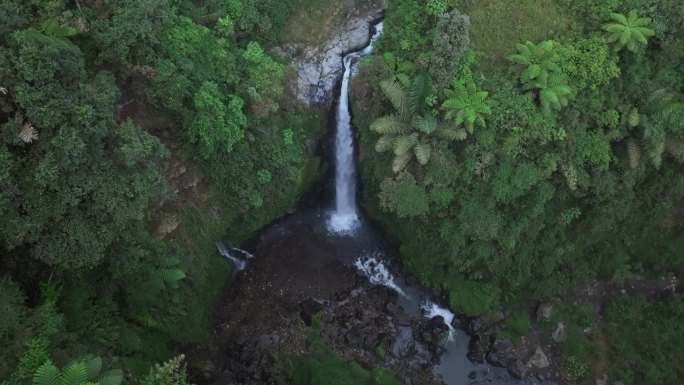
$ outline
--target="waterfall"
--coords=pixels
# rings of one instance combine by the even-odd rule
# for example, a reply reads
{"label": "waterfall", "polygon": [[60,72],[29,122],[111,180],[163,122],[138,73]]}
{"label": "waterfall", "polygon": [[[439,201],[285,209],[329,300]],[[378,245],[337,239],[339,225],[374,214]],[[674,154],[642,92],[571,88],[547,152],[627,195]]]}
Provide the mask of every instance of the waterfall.
{"label": "waterfall", "polygon": [[441,307],[429,299],[425,299],[421,305],[421,309],[425,317],[429,319],[439,316],[443,317],[444,322],[449,329],[449,340],[453,340],[455,335],[456,331],[452,324],[454,316],[454,313],[449,310],[445,308]]}
{"label": "waterfall", "polygon": [[344,70],[337,109],[335,148],[335,209],[329,221],[329,226],[332,231],[338,233],[348,233],[354,230],[359,222],[358,209],[356,203],[356,184],[354,148],[350,113],[348,103],[348,87],[354,64],[357,59],[373,52],[372,44],[382,32],[382,23],[375,25],[375,31],[368,46],[362,50],[348,54],[343,57]]}
{"label": "waterfall", "polygon": [[[244,270],[247,265],[249,259],[253,258],[253,255],[247,251],[232,247],[228,248],[220,242],[217,242],[216,245],[217,249],[222,256],[226,259],[232,262],[236,272],[239,271]],[[239,257],[230,252],[237,252],[241,254],[244,258]]]}

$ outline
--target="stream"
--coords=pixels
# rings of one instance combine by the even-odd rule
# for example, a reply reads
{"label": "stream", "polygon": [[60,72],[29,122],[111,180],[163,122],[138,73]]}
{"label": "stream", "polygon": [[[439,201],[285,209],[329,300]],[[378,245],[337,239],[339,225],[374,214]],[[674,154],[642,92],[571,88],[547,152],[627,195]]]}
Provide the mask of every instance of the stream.
{"label": "stream", "polygon": [[[358,59],[373,52],[372,44],[382,31],[382,22],[376,25],[368,46],[359,51],[346,54],[343,58],[344,70],[337,100],[330,112],[331,127],[334,131],[334,174],[330,173],[333,180],[327,182],[330,193],[318,202],[310,202],[296,213],[287,215],[264,228],[259,234],[242,246],[245,250],[217,243],[218,252],[233,264],[235,276],[216,311],[218,340],[225,345],[222,349],[222,361],[234,360],[248,361],[251,353],[241,341],[251,339],[270,348],[278,347],[281,352],[301,353],[304,342],[294,335],[293,317],[311,323],[307,308],[328,312],[328,319],[336,321],[335,309],[342,309],[358,295],[359,290],[370,283],[371,298],[384,298],[385,307],[409,320],[390,324],[390,332],[383,341],[388,346],[396,367],[413,366],[419,350],[406,348],[417,339],[418,330],[431,321],[443,324],[444,337],[426,368],[428,377],[431,371],[435,383],[442,381],[445,385],[488,384],[537,384],[536,380],[515,380],[505,369],[482,363],[473,363],[467,357],[470,338],[461,327],[457,316],[434,299],[410,277],[401,276],[393,266],[399,262],[397,249],[385,239],[381,229],[365,217],[356,200],[357,182],[353,127],[348,104],[348,86]],[[216,384],[238,380],[247,383],[268,383],[257,366],[224,364]],[[241,370],[257,374],[234,374]],[[345,340],[352,339],[345,329]],[[428,383],[413,379],[414,384]],[[366,279],[361,285],[358,279]]]}

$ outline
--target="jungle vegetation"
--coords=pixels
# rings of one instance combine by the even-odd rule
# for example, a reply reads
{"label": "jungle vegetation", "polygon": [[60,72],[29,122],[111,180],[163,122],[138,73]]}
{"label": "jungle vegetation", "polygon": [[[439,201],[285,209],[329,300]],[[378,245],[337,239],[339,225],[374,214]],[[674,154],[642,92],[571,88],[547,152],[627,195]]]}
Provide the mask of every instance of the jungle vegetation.
{"label": "jungle vegetation", "polygon": [[[183,357],[174,357],[172,345],[207,338],[209,308],[229,268],[213,254],[214,240],[225,236],[237,244],[290,208],[315,175],[319,160],[306,154],[307,139],[324,127],[321,111],[301,109],[285,91],[291,67],[270,49],[299,35],[318,42],[308,31],[341,2],[302,0],[5,0],[0,3],[0,344],[0,380],[3,385],[88,384],[188,385]],[[471,316],[514,310],[510,328],[522,333],[529,327],[523,304],[555,297],[592,280],[619,282],[637,276],[652,279],[684,271],[684,5],[678,0],[389,0],[384,33],[377,45],[378,55],[364,60],[352,90],[354,117],[360,140],[364,208],[401,247],[402,263],[426,285],[447,295],[453,310]],[[605,326],[594,339],[568,338],[565,371],[580,380],[593,378],[594,362],[606,362],[609,377],[627,384],[680,384],[682,377],[684,301],[675,294],[660,301],[628,296],[611,299],[602,310]],[[295,359],[294,384],[319,383],[330,376],[362,383],[395,383],[391,373],[364,370],[327,352]],[[189,197],[172,174],[182,164],[205,178]],[[566,310],[577,328],[595,315],[580,307]],[[177,230],[170,237],[158,231],[160,223]],[[131,106],[139,109],[135,121],[125,115]]]}

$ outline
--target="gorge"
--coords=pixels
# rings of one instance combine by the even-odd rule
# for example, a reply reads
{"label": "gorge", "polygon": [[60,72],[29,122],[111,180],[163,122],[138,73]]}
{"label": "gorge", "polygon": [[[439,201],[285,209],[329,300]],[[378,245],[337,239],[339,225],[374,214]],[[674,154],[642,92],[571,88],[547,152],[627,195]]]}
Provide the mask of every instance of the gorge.
{"label": "gorge", "polygon": [[[318,202],[303,202],[301,210],[275,221],[242,247],[250,252],[217,244],[220,254],[232,262],[239,275],[227,286],[215,315],[218,356],[212,358],[220,363],[217,378],[206,378],[202,382],[221,384],[234,381],[245,384],[263,384],[276,376],[270,352],[281,354],[301,354],[307,351],[308,342],[306,328],[311,326],[313,317],[321,316],[320,333],[325,343],[335,347],[339,355],[368,367],[386,367],[401,374],[403,383],[460,385],[471,384],[531,384],[536,382],[515,380],[504,369],[470,361],[467,356],[470,338],[452,312],[441,306],[409,276],[403,276],[396,267],[397,251],[385,238],[376,225],[366,218],[356,202],[357,182],[352,121],[348,104],[349,81],[360,58],[372,53],[372,43],[382,31],[382,22],[374,26],[372,37],[364,49],[343,55],[344,71],[339,83],[339,93],[330,111],[331,133],[334,137],[334,150],[330,160],[335,170],[329,173],[332,180],[324,181],[334,196],[331,204],[326,193],[305,195],[317,196]],[[374,353],[386,350],[387,355]]]}

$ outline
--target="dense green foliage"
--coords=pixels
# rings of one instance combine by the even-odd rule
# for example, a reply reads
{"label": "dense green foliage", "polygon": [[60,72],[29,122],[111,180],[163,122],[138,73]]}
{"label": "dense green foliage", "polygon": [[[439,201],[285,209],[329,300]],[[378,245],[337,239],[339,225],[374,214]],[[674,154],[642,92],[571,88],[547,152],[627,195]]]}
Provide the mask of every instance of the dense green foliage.
{"label": "dense green foliage", "polygon": [[[558,30],[537,34],[532,27],[508,21],[501,1],[462,2],[462,11],[476,13],[478,24],[471,23],[469,40],[460,29],[446,31],[429,10],[421,10],[421,0],[393,0],[389,5],[384,34],[379,45],[383,57],[366,64],[353,90],[355,119],[361,134],[361,170],[365,190],[364,205],[400,242],[404,261],[425,283],[448,293],[455,311],[478,316],[505,306],[561,294],[573,286],[594,279],[621,281],[634,274],[653,276],[684,270],[681,211],[684,200],[684,179],[682,175],[684,127],[684,73],[679,54],[670,48],[684,45],[682,9],[671,4],[678,12],[668,12],[658,1],[523,1],[511,17],[521,19],[556,18]],[[445,107],[431,113],[435,128],[448,120],[470,130],[457,141],[437,138],[431,145],[429,162],[407,162],[398,174],[396,163],[374,150],[385,148],[389,118],[397,116],[397,98],[387,93],[388,85],[424,73],[434,76],[448,70],[449,82],[434,82],[432,105]],[[442,55],[429,38],[446,33],[439,41],[472,42],[453,70],[431,66]],[[616,368],[609,376],[631,383],[666,383],[678,373],[645,374],[654,371],[641,365],[622,377]],[[580,354],[582,349],[569,353],[566,371],[574,371],[577,378],[587,375],[592,354]],[[507,322],[513,334],[523,334],[530,325],[524,313],[514,313]],[[663,368],[677,366],[670,349],[663,357],[647,357],[643,365]],[[623,335],[636,333],[637,324],[624,324]],[[618,352],[609,359],[622,360]]]}
{"label": "dense green foliage", "polygon": [[[143,378],[153,364],[170,359],[172,345],[207,336],[209,307],[229,268],[213,251],[215,239],[225,237],[236,244],[291,207],[304,187],[315,177],[317,160],[307,160],[304,141],[321,126],[317,112],[297,112],[293,103],[282,109],[285,66],[265,49],[277,41],[291,6],[290,1],[183,1],[179,0],[51,1],[8,0],[0,3],[0,328],[0,380],[14,385],[29,383],[38,369],[48,384],[60,366],[69,371],[88,353],[97,354],[123,370],[130,381],[154,384],[182,384],[185,376],[180,361],[170,361]],[[197,171],[187,172],[198,181],[179,180],[170,170],[181,162],[182,169],[202,170],[207,182]],[[175,232],[163,240],[155,224],[175,221]]]}

